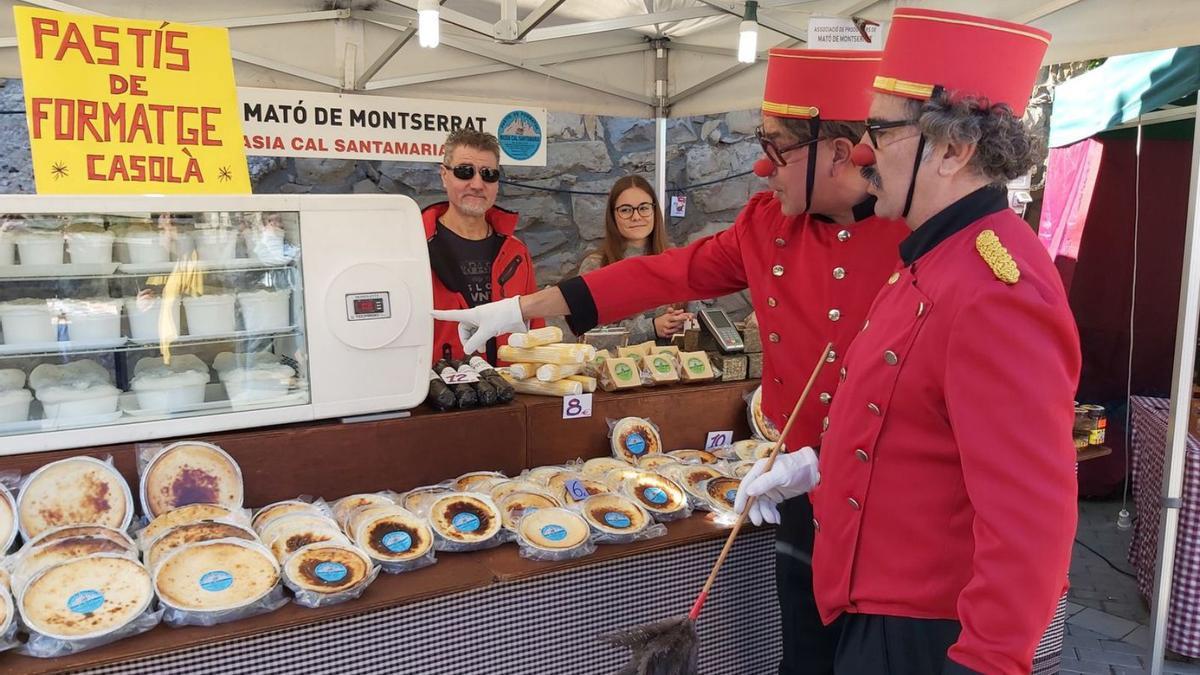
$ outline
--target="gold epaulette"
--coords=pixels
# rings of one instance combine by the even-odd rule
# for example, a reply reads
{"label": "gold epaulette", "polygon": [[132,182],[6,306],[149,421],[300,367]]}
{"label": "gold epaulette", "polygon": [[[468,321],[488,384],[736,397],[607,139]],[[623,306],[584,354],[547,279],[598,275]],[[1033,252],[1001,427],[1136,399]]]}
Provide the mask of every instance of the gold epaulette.
{"label": "gold epaulette", "polygon": [[1001,242],[993,230],[988,229],[980,233],[976,240],[976,248],[983,260],[990,268],[998,280],[1010,285],[1016,284],[1020,277],[1020,271],[1015,261]]}

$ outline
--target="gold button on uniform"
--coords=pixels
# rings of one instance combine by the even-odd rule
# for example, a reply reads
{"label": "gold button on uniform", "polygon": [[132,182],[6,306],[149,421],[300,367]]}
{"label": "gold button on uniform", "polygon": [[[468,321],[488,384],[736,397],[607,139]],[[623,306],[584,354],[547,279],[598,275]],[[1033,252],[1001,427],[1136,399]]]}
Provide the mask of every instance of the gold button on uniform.
{"label": "gold button on uniform", "polygon": [[849,240],[852,234],[847,230],[843,229],[843,230],[839,231],[837,236],[840,241],[845,242]]}
{"label": "gold button on uniform", "polygon": [[822,426],[823,430],[827,430],[829,426],[829,417],[825,416],[822,421]]}
{"label": "gold button on uniform", "polygon": [[869,327],[870,321],[866,320],[861,330],[864,331]]}
{"label": "gold button on uniform", "polygon": [[777,300],[773,297],[769,297],[767,302],[768,306],[773,308],[777,306]]}
{"label": "gold button on uniform", "polygon": [[814,531],[819,532],[820,530],[820,525],[817,519],[814,518],[812,522],[813,523]]}
{"label": "gold button on uniform", "polygon": [[840,310],[834,309],[829,310],[828,314],[828,318],[832,321],[836,322],[840,320],[841,316]]}
{"label": "gold button on uniform", "polygon": [[776,333],[773,332],[769,334],[769,341],[773,343],[780,343],[780,336]]}
{"label": "gold button on uniform", "polygon": [[881,410],[878,405],[870,402],[867,406],[871,413],[877,416],[881,416]]}
{"label": "gold button on uniform", "polygon": [[840,267],[835,267],[832,272],[833,276],[836,280],[842,280],[846,276],[846,272],[844,268]]}
{"label": "gold button on uniform", "polygon": [[899,280],[900,276],[900,272],[894,272],[889,278],[887,282],[889,285],[893,285]]}
{"label": "gold button on uniform", "polygon": [[786,241],[782,238],[776,238],[774,242],[776,246],[781,248],[785,246],[786,245]]}
{"label": "gold button on uniform", "polygon": [[856,450],[855,455],[861,462],[865,463],[869,462],[869,457],[868,453],[864,450],[860,448]]}
{"label": "gold button on uniform", "polygon": [[836,351],[831,349],[828,353],[826,360],[827,363],[832,363],[836,360],[837,356]]}
{"label": "gold button on uniform", "polygon": [[781,265],[776,265],[772,267],[772,274],[777,277],[783,276],[784,272],[784,267]]}
{"label": "gold button on uniform", "polygon": [[848,498],[848,503],[852,509],[856,510],[860,510],[861,507],[858,501],[852,497]]}
{"label": "gold button on uniform", "polygon": [[824,392],[819,395],[819,399],[823,404],[828,405],[832,402],[832,395],[827,392]]}
{"label": "gold button on uniform", "polygon": [[926,309],[925,303],[920,302],[917,309],[916,314],[917,317],[921,317]]}
{"label": "gold button on uniform", "polygon": [[839,374],[839,377],[841,382],[845,382],[847,375],[847,370],[845,367],[841,367]]}
{"label": "gold button on uniform", "polygon": [[894,366],[898,364],[899,359],[896,353],[890,350],[885,351],[883,357],[885,362],[889,365]]}

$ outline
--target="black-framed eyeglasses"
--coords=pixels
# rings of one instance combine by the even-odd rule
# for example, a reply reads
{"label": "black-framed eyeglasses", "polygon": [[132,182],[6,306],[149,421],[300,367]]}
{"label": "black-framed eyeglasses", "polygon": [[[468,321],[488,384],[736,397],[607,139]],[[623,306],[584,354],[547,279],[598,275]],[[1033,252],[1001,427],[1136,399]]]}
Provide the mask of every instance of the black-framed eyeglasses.
{"label": "black-framed eyeglasses", "polygon": [[901,120],[873,122],[868,121],[866,128],[868,136],[872,145],[876,149],[881,149],[878,133],[886,130],[908,126],[916,125],[919,121],[910,119],[905,119]]}
{"label": "black-framed eyeglasses", "polygon": [[819,142],[819,137],[780,148],[770,139],[764,136],[763,128],[760,126],[755,129],[756,138],[759,142],[766,157],[777,167],[785,167],[787,164],[784,154],[793,150],[799,149]]}
{"label": "black-framed eyeglasses", "polygon": [[645,218],[649,218],[653,215],[655,207],[653,203],[648,202],[644,202],[636,206],[630,205],[622,205],[615,207],[614,211],[618,217],[628,220],[632,218],[635,212],[639,215]]}
{"label": "black-framed eyeglasses", "polygon": [[487,167],[479,167],[478,170],[475,166],[468,164],[462,164],[451,166],[443,164],[442,166],[451,171],[454,176],[459,180],[468,181],[473,179],[477,170],[482,180],[486,183],[494,183],[499,181],[500,177],[500,170]]}

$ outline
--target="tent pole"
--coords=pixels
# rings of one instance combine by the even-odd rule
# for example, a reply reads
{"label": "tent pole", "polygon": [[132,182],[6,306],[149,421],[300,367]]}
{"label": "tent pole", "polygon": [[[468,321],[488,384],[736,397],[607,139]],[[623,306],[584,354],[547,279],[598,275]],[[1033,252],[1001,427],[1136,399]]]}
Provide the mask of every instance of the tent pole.
{"label": "tent pole", "polygon": [[654,185],[660,207],[664,212],[664,216],[669,216],[669,203],[666,186],[667,164],[666,157],[667,117],[670,109],[667,104],[668,92],[668,42],[664,37],[653,41],[655,60],[655,136],[655,176]]}
{"label": "tent pole", "polygon": [[1197,239],[1197,208],[1200,197],[1200,114],[1195,120],[1191,169],[1189,202],[1185,241],[1183,274],[1182,278],[1170,408],[1169,445],[1165,450],[1161,496],[1159,547],[1151,611],[1152,622],[1151,673],[1157,675],[1163,674],[1166,630],[1170,605],[1183,485],[1189,417],[1197,343],[1197,325],[1200,312],[1200,243]]}

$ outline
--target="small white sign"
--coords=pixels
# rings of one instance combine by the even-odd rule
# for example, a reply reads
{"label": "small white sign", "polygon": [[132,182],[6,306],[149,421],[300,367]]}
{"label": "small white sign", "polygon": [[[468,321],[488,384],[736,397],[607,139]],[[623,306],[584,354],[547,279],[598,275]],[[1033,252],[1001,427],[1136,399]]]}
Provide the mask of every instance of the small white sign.
{"label": "small white sign", "polygon": [[806,48],[813,49],[864,50],[883,50],[889,21],[876,21],[843,17],[814,16],[809,19]]}
{"label": "small white sign", "polygon": [[710,450],[718,449],[732,445],[733,441],[733,432],[730,430],[723,430],[721,431],[713,431],[708,433],[705,444],[705,449]]}
{"label": "small white sign", "polygon": [[563,419],[567,420],[585,418],[590,418],[592,414],[592,400],[593,396],[590,392],[578,395],[571,395],[563,397]]}
{"label": "small white sign", "polygon": [[567,493],[576,501],[581,501],[588,498],[591,495],[583,484],[581,480],[575,479],[567,480],[564,486]]}
{"label": "small white sign", "polygon": [[670,216],[673,217],[681,218],[686,216],[686,205],[687,199],[686,195],[672,195],[670,202]]}
{"label": "small white sign", "polygon": [[480,381],[478,373],[473,371],[469,372],[446,372],[440,376],[447,385],[476,383]]}

